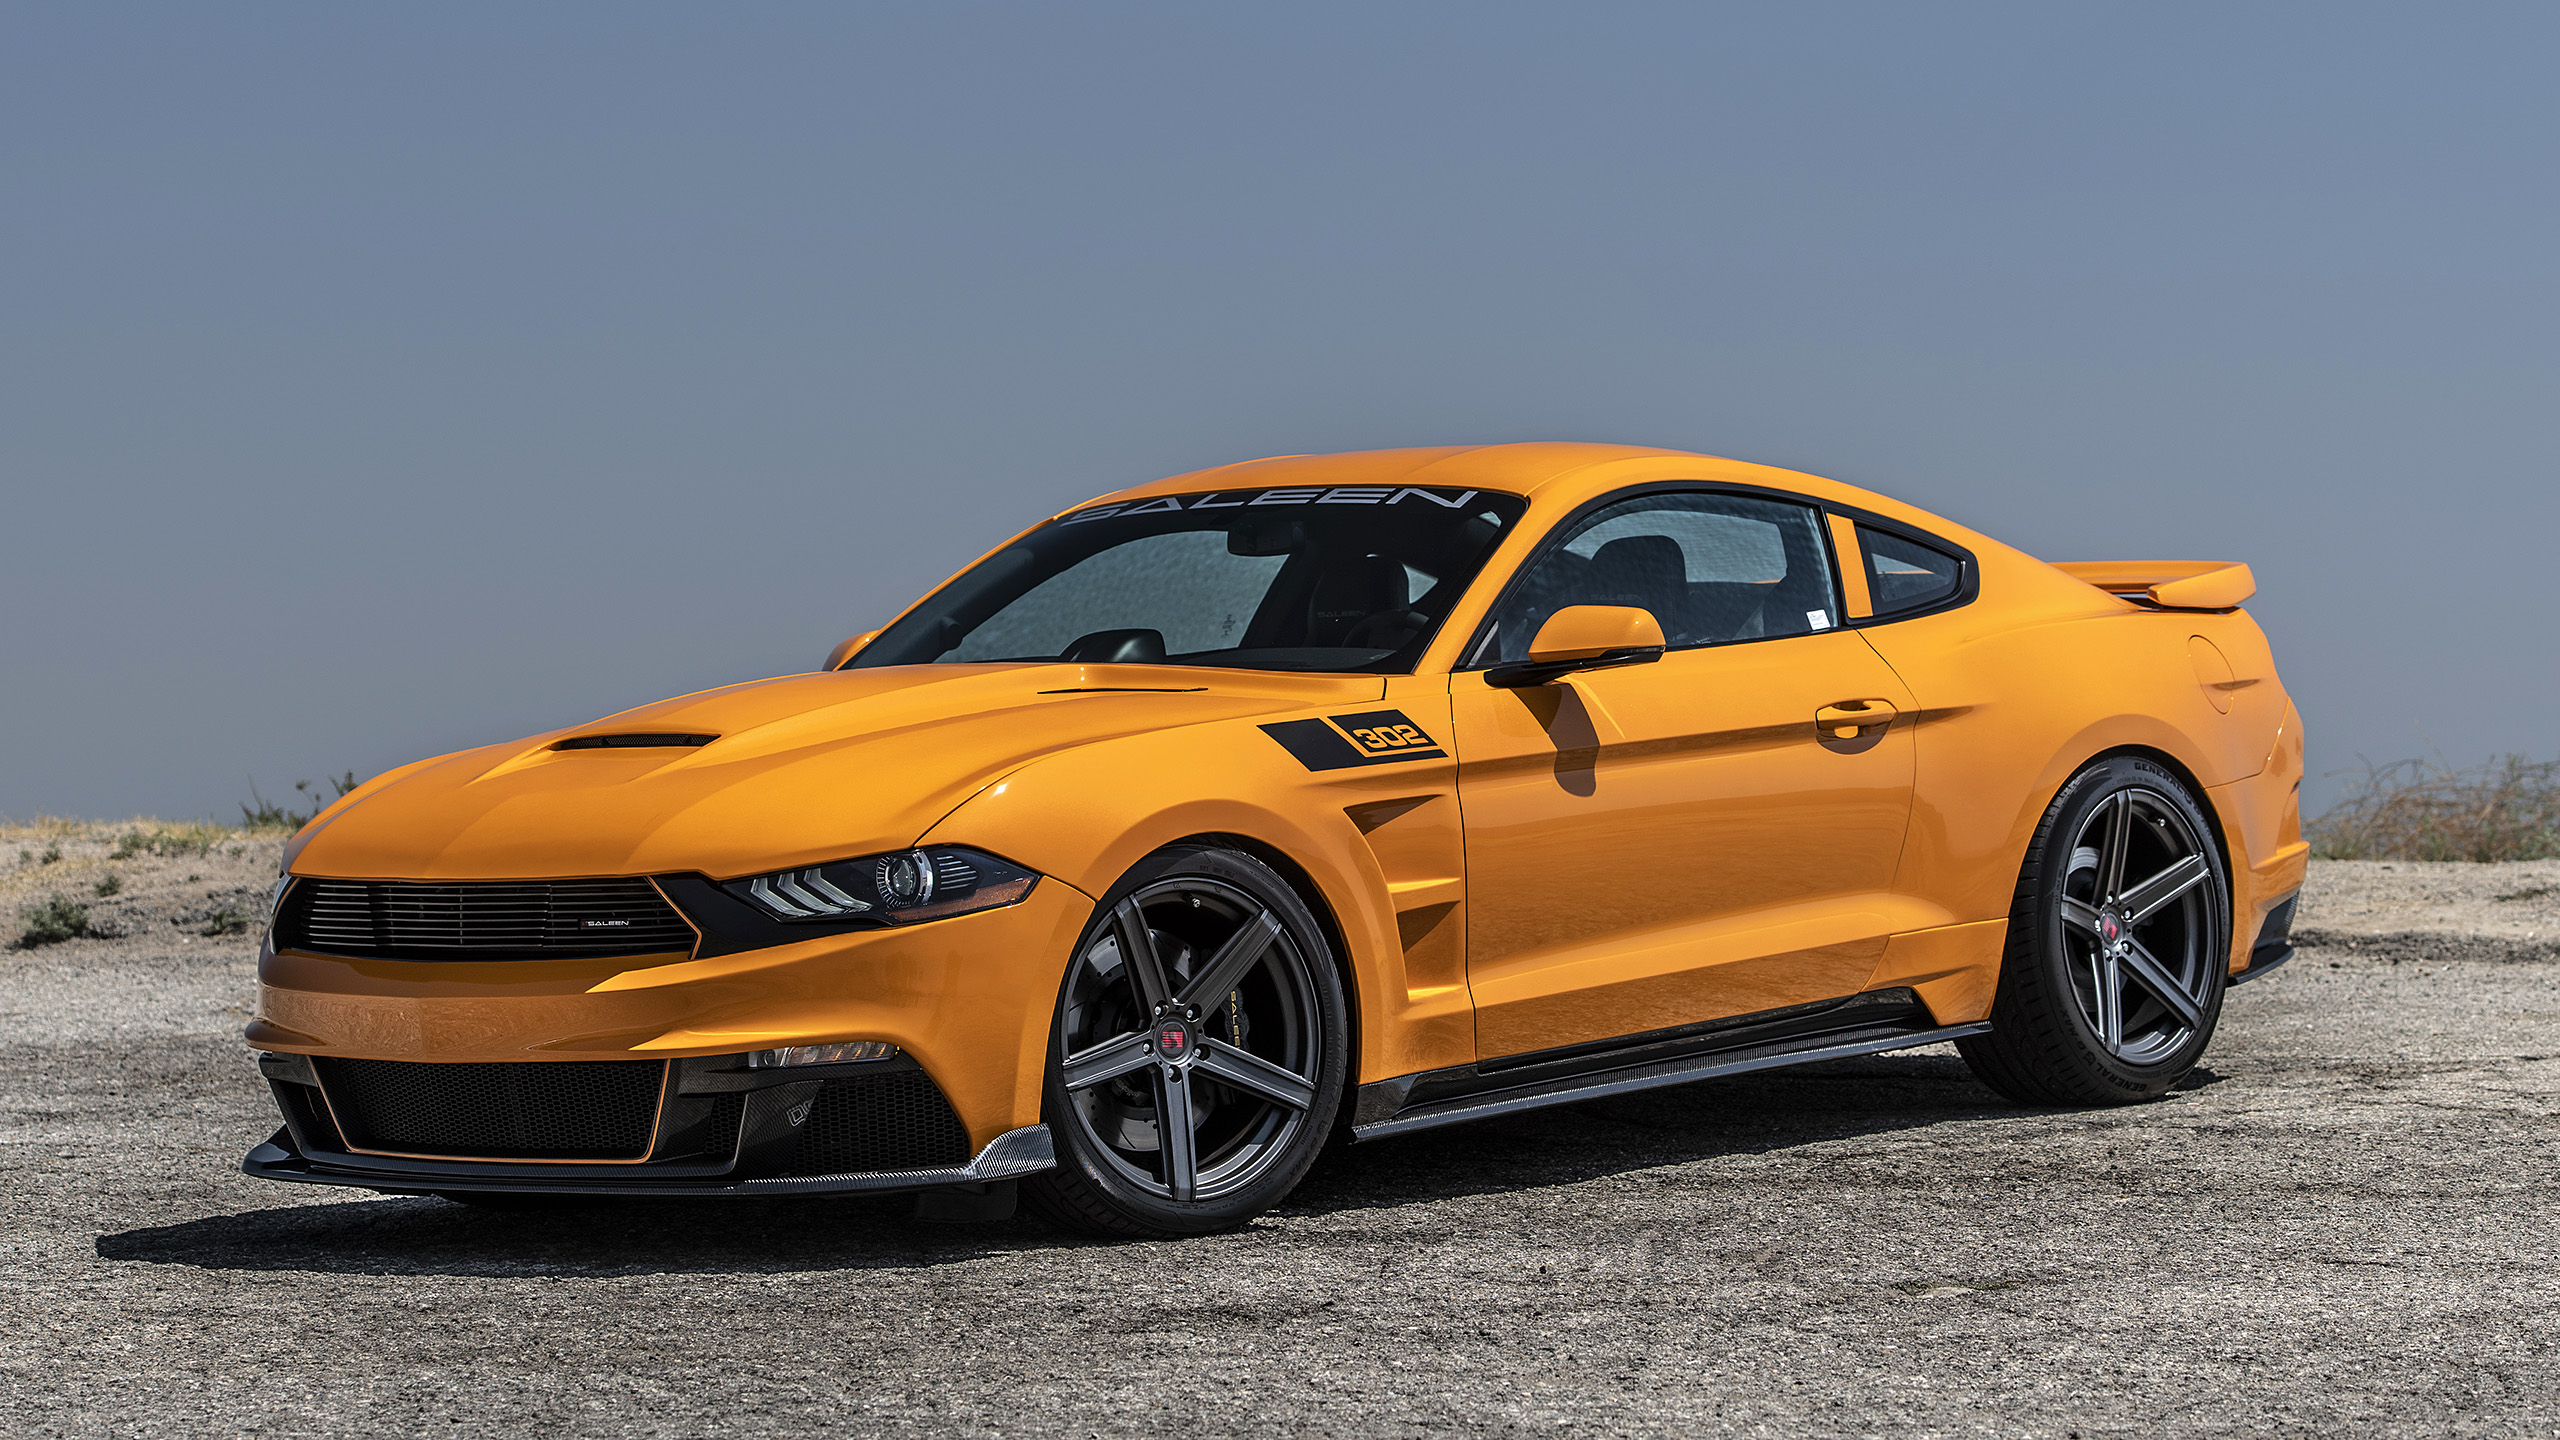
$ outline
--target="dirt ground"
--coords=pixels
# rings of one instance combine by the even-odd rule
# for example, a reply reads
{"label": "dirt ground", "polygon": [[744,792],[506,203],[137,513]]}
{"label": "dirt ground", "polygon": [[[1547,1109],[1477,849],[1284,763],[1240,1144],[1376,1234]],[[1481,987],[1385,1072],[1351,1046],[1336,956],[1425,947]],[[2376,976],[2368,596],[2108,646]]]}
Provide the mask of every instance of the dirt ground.
{"label": "dirt ground", "polygon": [[2110,1111],[2020,1110],[1996,1099],[1942,1049],[1749,1076],[1353,1148],[1326,1164],[1284,1210],[1237,1234],[1183,1243],[1096,1245],[1030,1221],[932,1227],[886,1201],[637,1201],[572,1216],[487,1214],[442,1202],[264,1185],[235,1164],[275,1123],[237,1034],[250,998],[253,935],[205,933],[273,876],[273,839],[111,861],[122,827],[0,832],[0,922],[48,895],[87,892],[103,938],[0,953],[0,1428],[13,1435],[569,1434],[1400,1435],[1483,1433],[2075,1436],[2181,1434],[2560,1434],[2560,991],[2560,865],[2319,864],[2304,902],[2302,958],[2232,996],[2204,1068],[2160,1103]]}

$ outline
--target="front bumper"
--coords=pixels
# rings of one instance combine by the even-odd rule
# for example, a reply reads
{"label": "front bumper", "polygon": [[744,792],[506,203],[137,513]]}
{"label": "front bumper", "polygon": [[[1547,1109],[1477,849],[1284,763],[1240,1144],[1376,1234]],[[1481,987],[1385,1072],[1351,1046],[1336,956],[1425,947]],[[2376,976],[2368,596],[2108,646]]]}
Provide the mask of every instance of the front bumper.
{"label": "front bumper", "polygon": [[[244,1172],[264,1179],[347,1186],[389,1193],[494,1192],[606,1195],[769,1195],[913,1191],[982,1186],[1053,1168],[1049,1130],[1036,1124],[1005,1131],[970,1153],[965,1134],[937,1087],[909,1060],[758,1070],[736,1055],[656,1062],[655,1088],[601,1096],[594,1062],[421,1065],[404,1062],[314,1060],[304,1055],[272,1053],[259,1057],[286,1125],[243,1159]],[[548,1148],[631,1152],[568,1160],[538,1153]],[[634,1062],[603,1062],[627,1081]],[[481,1148],[537,1153],[459,1154]]]}
{"label": "front bumper", "polygon": [[[912,1058],[956,1113],[967,1138],[960,1158],[985,1153],[1007,1135],[1039,1125],[1050,1023],[1064,965],[1093,903],[1069,885],[1045,880],[1017,905],[893,929],[814,936],[805,941],[707,957],[476,962],[415,962],[345,958],[293,950],[261,953],[258,1015],[244,1037],[257,1050],[319,1064],[356,1061],[428,1065],[658,1063],[692,1066],[756,1050],[854,1040],[887,1041]],[[335,1169],[332,1147],[297,1144],[299,1153]],[[360,1167],[371,1174],[400,1169],[368,1156]],[[662,1179],[707,1180],[657,1169]]]}

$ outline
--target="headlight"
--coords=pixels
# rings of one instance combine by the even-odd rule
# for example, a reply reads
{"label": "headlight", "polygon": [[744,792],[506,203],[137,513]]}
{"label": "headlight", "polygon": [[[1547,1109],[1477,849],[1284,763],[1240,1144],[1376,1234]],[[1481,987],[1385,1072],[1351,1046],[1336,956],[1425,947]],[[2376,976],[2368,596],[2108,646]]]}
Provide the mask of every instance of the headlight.
{"label": "headlight", "polygon": [[1013,904],[1029,893],[1038,878],[1034,873],[982,852],[954,847],[929,847],[770,873],[722,883],[722,888],[772,918],[786,922],[835,922],[868,919],[895,924],[927,920]]}

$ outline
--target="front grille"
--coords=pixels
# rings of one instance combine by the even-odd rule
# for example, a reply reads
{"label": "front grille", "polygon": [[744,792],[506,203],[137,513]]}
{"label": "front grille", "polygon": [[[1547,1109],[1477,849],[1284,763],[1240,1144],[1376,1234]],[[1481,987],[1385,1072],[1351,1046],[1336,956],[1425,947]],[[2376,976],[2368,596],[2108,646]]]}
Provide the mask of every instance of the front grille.
{"label": "front grille", "polygon": [[437,961],[606,957],[693,951],[696,935],[647,878],[514,882],[423,883],[306,878],[295,881],[276,920],[276,945],[350,957]]}
{"label": "front grille", "polygon": [[314,1060],[328,1101],[350,1148],[363,1151],[473,1158],[589,1161],[642,1159],[651,1146],[667,1064],[664,1060],[530,1063],[428,1063],[325,1057]]}
{"label": "front grille", "polygon": [[947,1099],[926,1073],[910,1069],[878,1075],[829,1080],[822,1085],[802,1130],[789,1174],[817,1175],[962,1166],[970,1160],[969,1136]]}

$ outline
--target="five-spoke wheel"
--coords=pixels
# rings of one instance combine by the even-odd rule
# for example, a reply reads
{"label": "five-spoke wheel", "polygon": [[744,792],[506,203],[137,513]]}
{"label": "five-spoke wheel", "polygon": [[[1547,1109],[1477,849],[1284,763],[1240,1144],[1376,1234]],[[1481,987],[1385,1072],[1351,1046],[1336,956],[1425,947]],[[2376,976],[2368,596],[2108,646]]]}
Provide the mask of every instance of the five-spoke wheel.
{"label": "five-spoke wheel", "polygon": [[2072,849],[2060,901],[2063,942],[2079,1012],[2104,1050],[2129,1064],[2143,1064],[2174,1052],[2205,1023],[2205,1007],[2223,957],[2206,953],[2205,945],[2219,936],[2205,886],[2212,872],[2205,844],[2176,804],[2158,790],[2134,786],[2114,791],[2089,815]]}
{"label": "five-spoke wheel", "polygon": [[1047,1108],[1061,1167],[1030,1187],[1034,1204],[1057,1219],[1114,1233],[1181,1234],[1227,1227],[1276,1202],[1302,1175],[1324,1140],[1343,1085],[1344,1002],[1338,972],[1321,929],[1294,892],[1260,861],[1235,851],[1187,846],[1150,858],[1105,899],[1068,965],[1057,1013]]}
{"label": "five-spoke wheel", "polygon": [[2040,823],[2022,872],[1990,1034],[1959,1043],[1976,1075],[2013,1098],[2032,1103],[2105,1103],[2144,1099],[2167,1091],[2200,1057],[2218,1016],[2230,953],[2229,887],[2208,821],[2183,781],[2154,760],[2117,755],[2092,763],[2066,784]]}

